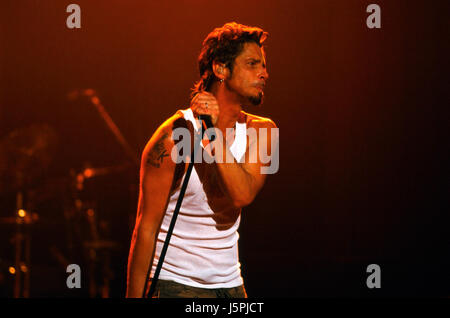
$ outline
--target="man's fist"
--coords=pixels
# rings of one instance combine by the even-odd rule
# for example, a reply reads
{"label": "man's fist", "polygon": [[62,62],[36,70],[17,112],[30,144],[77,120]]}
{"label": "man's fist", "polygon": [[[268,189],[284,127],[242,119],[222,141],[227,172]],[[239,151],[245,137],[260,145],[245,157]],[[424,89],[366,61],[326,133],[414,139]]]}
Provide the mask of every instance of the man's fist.
{"label": "man's fist", "polygon": [[215,127],[218,120],[219,114],[219,106],[217,101],[213,94],[205,91],[202,91],[195,96],[191,101],[190,107],[193,111],[194,117],[198,117],[200,115],[210,115],[212,123]]}

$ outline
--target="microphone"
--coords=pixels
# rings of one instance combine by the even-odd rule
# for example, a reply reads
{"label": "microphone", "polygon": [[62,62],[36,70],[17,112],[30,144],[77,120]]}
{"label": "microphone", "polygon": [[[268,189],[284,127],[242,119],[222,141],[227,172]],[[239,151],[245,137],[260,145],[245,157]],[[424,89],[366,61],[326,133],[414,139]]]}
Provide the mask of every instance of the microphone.
{"label": "microphone", "polygon": [[[201,122],[201,136],[203,139],[203,136],[206,130],[210,128],[214,128],[213,124],[212,123],[211,116],[209,115],[199,115],[198,117]],[[207,136],[210,141],[214,141],[215,139],[215,135],[211,134],[208,131]]]}

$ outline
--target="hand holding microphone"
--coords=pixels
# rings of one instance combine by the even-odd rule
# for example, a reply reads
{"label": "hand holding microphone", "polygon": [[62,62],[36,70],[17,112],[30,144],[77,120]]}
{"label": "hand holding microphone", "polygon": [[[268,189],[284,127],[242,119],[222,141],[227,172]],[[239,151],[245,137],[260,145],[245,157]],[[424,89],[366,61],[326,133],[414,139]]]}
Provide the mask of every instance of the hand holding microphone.
{"label": "hand holding microphone", "polygon": [[[206,127],[203,127],[203,131],[209,128],[213,128],[217,123],[220,111],[219,110],[219,106],[217,101],[214,95],[206,91],[202,91],[195,96],[191,101],[191,105],[190,106],[193,112],[194,116],[199,118]],[[211,136],[207,136],[212,142],[214,138],[211,138]]]}
{"label": "hand holding microphone", "polygon": [[211,121],[214,126],[216,126],[220,112],[218,103],[214,95],[206,91],[202,91],[195,96],[191,101],[191,105],[190,106],[194,114],[194,117],[198,117],[200,115],[207,115],[211,116]]}

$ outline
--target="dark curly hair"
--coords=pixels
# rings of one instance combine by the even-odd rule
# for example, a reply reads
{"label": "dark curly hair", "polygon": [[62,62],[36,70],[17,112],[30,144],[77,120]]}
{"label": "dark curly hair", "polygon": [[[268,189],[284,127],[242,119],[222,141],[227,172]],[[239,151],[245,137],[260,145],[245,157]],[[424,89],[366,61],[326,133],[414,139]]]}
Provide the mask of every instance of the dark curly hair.
{"label": "dark curly hair", "polygon": [[230,22],[219,28],[215,28],[205,39],[200,53],[198,59],[198,63],[200,76],[200,80],[196,82],[192,91],[191,97],[193,97],[201,91],[209,91],[215,77],[212,67],[214,61],[225,64],[232,74],[235,59],[242,51],[245,43],[250,42],[254,42],[261,47],[268,36],[268,33],[257,27],[251,27],[234,22]]}

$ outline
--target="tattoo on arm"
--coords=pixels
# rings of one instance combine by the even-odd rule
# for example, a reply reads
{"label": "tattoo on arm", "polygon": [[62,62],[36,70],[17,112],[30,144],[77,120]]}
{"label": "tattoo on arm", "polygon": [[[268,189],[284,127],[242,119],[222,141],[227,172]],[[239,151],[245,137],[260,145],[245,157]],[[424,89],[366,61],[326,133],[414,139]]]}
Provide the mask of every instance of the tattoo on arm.
{"label": "tattoo on arm", "polygon": [[169,155],[164,147],[164,140],[168,137],[168,133],[164,133],[164,135],[158,140],[150,151],[148,155],[146,163],[147,165],[151,165],[157,168],[161,167],[160,166],[163,162],[164,157],[168,157]]}

